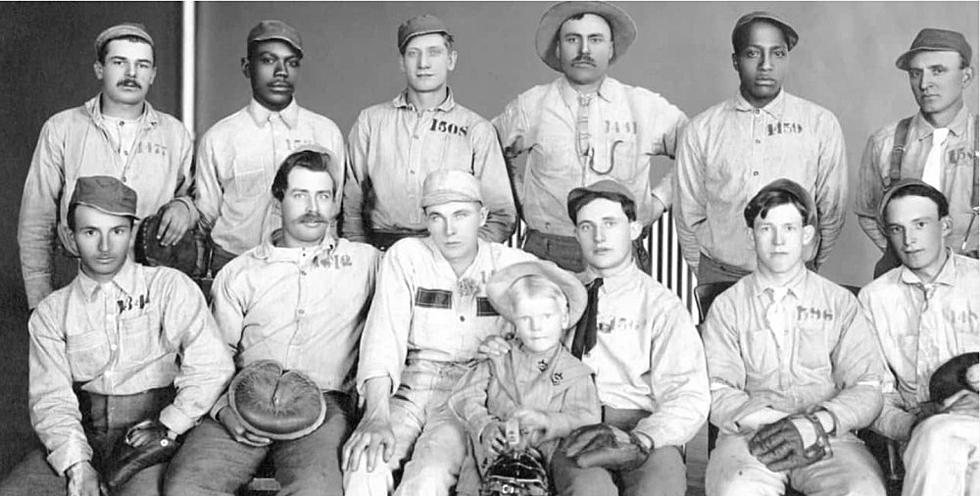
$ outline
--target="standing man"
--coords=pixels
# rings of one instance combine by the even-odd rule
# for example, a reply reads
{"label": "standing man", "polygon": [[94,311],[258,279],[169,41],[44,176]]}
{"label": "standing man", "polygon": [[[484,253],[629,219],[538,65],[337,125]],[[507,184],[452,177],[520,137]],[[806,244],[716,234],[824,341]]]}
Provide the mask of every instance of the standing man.
{"label": "standing man", "polygon": [[941,29],[927,28],[919,32],[908,51],[896,59],[896,67],[907,72],[911,89],[920,110],[915,116],[905,118],[875,132],[869,139],[862,159],[855,208],[861,228],[884,254],[875,269],[875,277],[901,265],[900,256],[889,249],[887,233],[882,231],[877,219],[878,208],[885,188],[902,178],[920,179],[942,192],[949,199],[951,230],[946,245],[957,253],[967,253],[976,258],[978,249],[977,223],[978,189],[978,133],[977,116],[963,104],[963,91],[973,82],[972,48],[961,33]]}
{"label": "standing man", "polygon": [[854,296],[847,290],[805,268],[803,252],[815,234],[815,206],[807,191],[801,185],[781,178],[760,189],[743,211],[757,258],[757,269],[717,297],[709,310],[703,329],[712,398],[711,421],[721,431],[705,472],[707,496],[781,495],[787,484],[806,494],[885,496],[880,469],[871,454],[851,431],[869,426],[881,410],[884,367],[873,344],[875,337]]}
{"label": "standing man", "polygon": [[[693,438],[707,417],[710,398],[703,347],[689,313],[678,297],[636,266],[631,245],[643,228],[636,218],[636,204],[629,190],[613,180],[604,180],[586,187],[572,189],[566,205],[587,267],[579,277],[589,290],[588,307],[569,343],[572,352],[594,371],[601,405],[603,423],[580,428],[570,435],[552,462],[554,484],[559,495],[685,495],[686,475],[683,456],[684,445]],[[598,436],[617,440],[612,448],[590,449]]]}
{"label": "standing man", "polygon": [[[210,268],[213,274],[234,257],[264,242],[272,231],[280,227],[280,213],[275,209],[276,203],[269,192],[276,171],[287,156],[304,145],[318,144],[333,152],[340,160],[344,160],[344,144],[342,135],[333,121],[299,106],[293,95],[300,76],[301,62],[304,54],[300,35],[293,27],[279,20],[264,20],[251,29],[246,40],[246,56],[241,59],[242,74],[251,82],[252,98],[246,107],[218,122],[205,133],[198,146],[196,168],[198,190],[195,200],[201,212],[201,228],[210,234],[212,245]],[[342,191],[343,177],[336,177],[337,191]],[[335,197],[334,216],[339,212],[340,199]]]}
{"label": "standing man", "polygon": [[[373,292],[380,252],[367,245],[333,237],[328,228],[337,211],[336,195],[344,169],[340,157],[319,146],[300,147],[286,158],[273,179],[271,190],[282,212],[282,228],[273,232],[263,243],[233,260],[219,273],[213,284],[213,310],[221,333],[240,370],[263,360],[276,360],[283,368],[306,374],[322,392],[326,408],[325,421],[312,432],[296,439],[276,440],[252,432],[239,414],[244,408],[241,402],[231,407],[228,393],[222,396],[212,410],[212,415],[191,432],[168,473],[166,493],[175,496],[234,494],[249,481],[262,461],[270,454],[283,493],[303,495],[342,495],[339,447],[348,433],[355,403],[350,395],[361,332]],[[301,409],[300,403],[276,404],[274,394],[268,408],[273,416],[288,416],[292,409]],[[249,417],[253,425],[261,415]],[[281,397],[296,399],[284,391]]]}
{"label": "standing man", "polygon": [[[523,248],[541,258],[551,260],[567,270],[578,272],[584,269],[581,250],[576,240],[576,228],[567,218],[565,201],[570,190],[604,179],[613,179],[627,186],[637,203],[637,219],[645,229],[655,222],[671,204],[671,173],[654,188],[649,182],[651,158],[659,154],[673,158],[679,131],[687,119],[683,112],[659,95],[646,89],[623,84],[606,74],[611,64],[623,57],[636,36],[636,27],[632,18],[620,8],[605,2],[571,2],[555,3],[543,16],[536,32],[536,51],[545,64],[563,75],[550,83],[534,87],[518,96],[493,121],[502,145],[523,217],[528,227]],[[638,236],[635,243],[642,267],[650,267],[649,259]],[[513,160],[526,151],[528,155],[522,165]]]}
{"label": "standing man", "polygon": [[732,33],[732,64],[740,79],[739,91],[733,98],[713,106],[693,119],[684,134],[678,152],[675,198],[675,218],[684,258],[697,275],[699,283],[734,281],[756,269],[756,260],[750,240],[745,237],[741,216],[752,194],[776,178],[788,178],[802,185],[816,201],[815,234],[804,251],[804,259],[814,271],[826,261],[844,223],[847,188],[847,172],[843,135],[836,117],[826,109],[788,93],[782,86],[790,67],[790,53],[799,39],[795,30],[777,16],[764,12],[753,12],[740,17]]}
{"label": "standing man", "polygon": [[494,130],[490,123],[472,111],[456,103],[447,82],[449,74],[455,67],[457,55],[449,29],[438,17],[427,14],[406,20],[398,29],[397,46],[400,54],[399,65],[406,78],[406,89],[393,100],[370,107],[361,112],[349,135],[350,157],[344,194],[344,235],[353,240],[366,241],[383,250],[405,236],[421,237],[426,235],[426,220],[420,205],[423,182],[430,172],[443,169],[455,169],[469,172],[479,180],[488,215],[486,223],[480,228],[480,236],[488,241],[503,242],[509,238],[515,227],[516,212],[504,162]]}
{"label": "standing man", "polygon": [[406,238],[393,245],[384,256],[378,278],[378,291],[367,318],[357,375],[357,387],[366,404],[362,420],[344,447],[345,490],[351,495],[383,495],[393,490],[393,472],[403,469],[397,494],[428,496],[447,495],[455,483],[466,451],[466,432],[447,404],[456,381],[467,371],[483,340],[513,328],[489,304],[484,284],[495,271],[511,264],[535,259],[523,251],[486,241],[478,235],[488,216],[479,181],[466,171],[441,170],[430,173],[424,182],[421,202],[430,235],[424,238]]}
{"label": "standing man", "polygon": [[[30,496],[67,494],[71,496],[98,496],[118,461],[123,438],[129,446],[150,448],[151,441],[168,443],[191,428],[207,412],[229,380],[234,369],[231,357],[221,344],[215,324],[199,289],[187,276],[172,268],[139,266],[129,256],[139,204],[137,193],[118,179],[107,176],[85,176],[76,179],[66,214],[69,239],[80,258],[80,272],[69,285],[52,293],[39,304],[29,320],[29,403],[32,426],[46,449],[29,453],[0,486],[0,494]],[[137,472],[128,482],[112,488],[114,495],[158,495],[167,465],[160,463]]]}
{"label": "standing man", "polygon": [[67,226],[67,201],[81,176],[104,175],[115,177],[136,191],[139,199],[136,212],[140,219],[160,212],[160,243],[174,245],[198,220],[198,212],[192,200],[192,139],[180,121],[153,108],[145,98],[157,74],[153,41],[141,24],[124,23],[105,29],[95,40],[95,76],[101,83],[101,92],[82,106],[63,111],[51,117],[42,128],[24,186],[18,228],[21,265],[29,307],[34,309],[45,296],[70,281],[77,273],[77,253],[70,242],[70,230]]}
{"label": "standing man", "polygon": [[980,266],[977,261],[955,253],[945,242],[953,228],[949,204],[943,194],[934,187],[915,179],[904,179],[895,183],[884,195],[879,210],[881,228],[902,265],[876,279],[861,291],[860,299],[866,314],[874,327],[897,388],[887,387],[884,408],[874,428],[887,436],[907,444],[903,457],[906,471],[903,494],[926,496],[980,494],[980,476],[975,472],[980,460],[980,407],[977,391],[961,391],[945,402],[930,397],[930,382],[937,369],[952,358],[965,353],[980,351]]}

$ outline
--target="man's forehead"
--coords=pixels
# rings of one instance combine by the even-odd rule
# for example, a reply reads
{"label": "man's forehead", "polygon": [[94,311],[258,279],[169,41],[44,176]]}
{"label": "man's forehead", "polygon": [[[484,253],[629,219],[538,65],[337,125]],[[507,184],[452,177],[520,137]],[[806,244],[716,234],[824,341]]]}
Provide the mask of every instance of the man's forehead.
{"label": "man's forehead", "polygon": [[[887,221],[898,220],[913,220],[923,218],[939,218],[939,206],[931,199],[927,197],[915,195],[908,195],[891,199],[885,209],[885,217]],[[902,214],[903,219],[893,219],[897,214]]]}
{"label": "man's forehead", "polygon": [[287,189],[292,190],[309,190],[332,189],[334,185],[332,176],[326,171],[319,171],[313,170],[303,167],[295,167],[289,173],[287,177]]}
{"label": "man's forehead", "polygon": [[584,204],[579,208],[577,217],[580,222],[586,220],[591,220],[626,217],[625,211],[621,203],[605,198],[597,197]]}
{"label": "man's forehead", "polygon": [[427,206],[425,212],[428,214],[434,213],[447,214],[464,211],[470,211],[477,210],[481,207],[481,203],[475,202],[456,201]]}
{"label": "man's forehead", "polygon": [[430,33],[427,34],[415,36],[409,40],[405,46],[405,50],[406,52],[412,49],[417,49],[421,50],[433,47],[443,47],[447,44],[444,35],[440,33]]}
{"label": "man's forehead", "polygon": [[920,51],[912,56],[909,61],[909,69],[922,69],[938,65],[958,66],[960,61],[960,53],[953,51]]}
{"label": "man's forehead", "polygon": [[300,57],[300,53],[290,44],[282,40],[274,39],[266,40],[254,42],[254,51],[255,55],[268,54],[276,55],[284,58],[289,57]]}
{"label": "man's forehead", "polygon": [[153,51],[152,46],[145,42],[129,39],[115,39],[110,41],[106,45],[106,58],[117,57],[128,58],[126,57],[143,58],[152,60],[153,56]]}
{"label": "man's forehead", "polygon": [[746,44],[752,46],[758,46],[779,45],[788,46],[785,34],[779,27],[765,20],[756,20],[747,27],[747,35]]}
{"label": "man's forehead", "polygon": [[604,17],[593,13],[584,13],[581,18],[577,19],[573,17],[565,20],[562,24],[559,30],[559,34],[564,34],[569,32],[582,33],[587,31],[590,34],[598,33],[611,34],[611,27]]}

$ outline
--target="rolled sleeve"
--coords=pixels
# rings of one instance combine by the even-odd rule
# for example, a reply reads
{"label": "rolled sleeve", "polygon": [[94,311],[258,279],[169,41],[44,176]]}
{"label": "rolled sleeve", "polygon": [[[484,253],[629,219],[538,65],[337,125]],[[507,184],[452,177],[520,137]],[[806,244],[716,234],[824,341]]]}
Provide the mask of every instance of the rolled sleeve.
{"label": "rolled sleeve", "polygon": [[638,423],[636,430],[649,436],[656,446],[680,446],[691,440],[706,420],[711,400],[709,389],[704,349],[690,316],[678,299],[670,301],[670,306],[654,313],[657,317],[653,325],[656,345],[652,347],[651,356],[650,388],[656,401],[656,408],[649,416]]}
{"label": "rolled sleeve", "polygon": [[216,151],[211,133],[206,133],[200,142],[196,157],[196,182],[195,201],[200,214],[199,219],[199,225],[204,232],[210,232],[218,218],[223,198],[223,190],[221,184],[222,171],[218,170],[220,162],[216,156]]}
{"label": "rolled sleeve", "polygon": [[71,466],[79,462],[91,460],[93,452],[88,442],[81,424],[81,416],[77,398],[72,389],[72,376],[70,372],[65,339],[53,317],[56,313],[51,306],[42,303],[29,320],[30,343],[29,348],[29,407],[32,426],[48,452],[47,460],[58,474],[62,474]]}
{"label": "rolled sleeve", "polygon": [[846,212],[848,193],[846,153],[843,134],[836,118],[828,113],[824,118],[820,154],[818,158],[818,174],[814,200],[818,211],[820,242],[815,261],[818,267],[825,263],[843,228]]}
{"label": "rolled sleeve", "polygon": [[526,160],[517,160],[517,157],[529,150],[531,144],[525,142],[525,138],[528,134],[529,124],[526,114],[522,108],[520,97],[508,104],[503,112],[491,121],[496,132],[505,161],[507,172],[511,180],[515,194],[515,201],[518,205],[521,201],[524,188],[524,178],[526,166]]}
{"label": "rolled sleeve", "polygon": [[368,143],[370,137],[368,117],[363,111],[350,131],[348,138],[348,146],[342,204],[343,218],[342,228],[343,236],[351,241],[365,242],[366,238],[363,223],[364,193],[366,174]]}
{"label": "rolled sleeve", "polygon": [[52,282],[52,249],[56,235],[56,228],[58,220],[58,204],[64,187],[63,138],[57,130],[57,125],[49,120],[42,128],[26,177],[20,209],[18,225],[18,242],[20,250],[21,266],[29,308],[35,308],[41,300],[53,291]]}
{"label": "rolled sleeve", "polygon": [[475,175],[480,179],[482,195],[489,214],[486,223],[480,229],[481,236],[488,241],[505,242],[513,232],[516,224],[516,211],[508,174],[498,140],[493,127],[485,120],[475,125],[471,132],[474,134],[473,139],[474,155],[473,159]]}
{"label": "rolled sleeve", "polygon": [[703,176],[705,164],[697,145],[699,141],[696,129],[689,125],[682,132],[677,154],[673,191],[673,216],[683,257],[696,274],[701,252],[695,231],[706,221],[706,210],[703,201],[705,197]]}
{"label": "rolled sleeve", "polygon": [[881,154],[881,142],[877,135],[872,135],[868,140],[862,158],[858,174],[858,182],[855,197],[855,212],[858,217],[859,224],[863,231],[879,249],[883,250],[887,249],[887,239],[881,231],[877,221],[877,212],[880,201],[883,195],[884,185],[881,175],[878,161]]}
{"label": "rolled sleeve", "polygon": [[163,326],[173,344],[180,350],[181,359],[179,371],[174,381],[177,391],[173,404],[161,412],[160,421],[179,434],[187,431],[204,415],[211,409],[219,395],[224,391],[235,369],[229,348],[225,347],[218,335],[217,327],[203,297],[190,279],[179,273],[174,273],[175,279],[168,296],[171,303],[162,319]]}
{"label": "rolled sleeve", "polygon": [[368,313],[360,345],[360,359],[356,378],[357,389],[360,394],[364,394],[364,383],[371,378],[389,377],[394,392],[400,386],[401,372],[407,357],[408,338],[412,323],[413,307],[413,293],[408,281],[411,262],[401,252],[397,243],[383,256],[378,274],[374,300]]}
{"label": "rolled sleeve", "polygon": [[[687,116],[675,106],[669,105],[668,119],[672,121],[667,131],[663,134],[661,139],[665,155],[669,156],[671,159],[676,160],[678,142],[688,121]],[[674,197],[673,190],[675,181],[674,178],[676,174],[676,161],[661,179],[658,184],[651,188],[651,194],[663,203],[665,210],[671,209]]]}

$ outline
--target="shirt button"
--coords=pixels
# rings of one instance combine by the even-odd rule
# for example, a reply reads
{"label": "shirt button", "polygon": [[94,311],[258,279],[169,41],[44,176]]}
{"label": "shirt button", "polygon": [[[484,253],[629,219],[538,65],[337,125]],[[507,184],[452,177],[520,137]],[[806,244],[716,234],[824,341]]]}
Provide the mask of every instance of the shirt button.
{"label": "shirt button", "polygon": [[759,174],[759,172],[757,171],[753,171],[753,176],[758,176]]}
{"label": "shirt button", "polygon": [[758,144],[762,143],[761,142],[761,140],[759,139],[755,139],[755,143]]}
{"label": "shirt button", "polygon": [[307,271],[303,270],[301,272],[300,270],[300,274],[303,276],[306,276],[307,275]]}
{"label": "shirt button", "polygon": [[459,319],[462,323],[463,322],[465,321],[465,317],[461,315],[460,317],[459,315]]}
{"label": "shirt button", "polygon": [[109,348],[112,350],[116,350],[117,346],[115,343],[110,343]]}
{"label": "shirt button", "polygon": [[754,112],[757,116],[758,115],[761,113],[760,109],[755,109]]}
{"label": "shirt button", "polygon": [[305,313],[306,312],[302,309],[300,309],[296,312],[300,315],[304,315]]}
{"label": "shirt button", "polygon": [[410,174],[413,175],[417,174],[416,173],[415,170],[410,170]]}
{"label": "shirt button", "polygon": [[420,139],[420,136],[418,135],[413,135],[413,139],[418,140]]}

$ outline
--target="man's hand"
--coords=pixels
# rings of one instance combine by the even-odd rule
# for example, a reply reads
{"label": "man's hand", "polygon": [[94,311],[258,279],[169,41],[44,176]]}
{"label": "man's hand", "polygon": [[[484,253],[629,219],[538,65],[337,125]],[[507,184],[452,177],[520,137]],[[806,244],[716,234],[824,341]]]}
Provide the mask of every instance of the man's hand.
{"label": "man's hand", "polygon": [[226,406],[220,410],[217,416],[219,420],[228,432],[237,442],[254,447],[263,447],[271,444],[271,439],[256,435],[248,432],[235,415],[231,408]]}
{"label": "man's hand", "polygon": [[977,418],[980,417],[980,394],[964,389],[955,393],[944,401],[939,413],[953,413],[967,415]]}
{"label": "man's hand", "polygon": [[646,446],[634,432],[626,432],[612,426],[600,423],[577,428],[562,442],[566,456],[577,464],[579,468],[602,467],[610,470],[623,471],[632,470],[642,465],[648,458],[651,448]]}
{"label": "man's hand", "polygon": [[366,458],[366,467],[368,472],[372,472],[378,464],[379,454],[385,464],[389,461],[394,454],[395,444],[395,439],[390,420],[385,417],[365,416],[345,444],[343,449],[341,465],[348,471],[355,471],[360,467],[362,456]]}
{"label": "man's hand", "polygon": [[815,415],[795,414],[762,427],[748,442],[750,453],[766,466],[770,471],[779,472],[793,469],[809,465],[832,455],[827,434]]}
{"label": "man's hand", "polygon": [[526,438],[530,444],[535,446],[544,441],[550,440],[553,436],[549,416],[545,413],[538,410],[521,408],[513,413],[511,416],[519,421],[521,428],[521,432]]}
{"label": "man's hand", "polygon": [[187,205],[181,201],[172,201],[160,208],[160,221],[157,238],[160,244],[166,246],[174,246],[183,237],[185,233],[191,226],[191,214]]}
{"label": "man's hand", "polygon": [[477,359],[483,359],[500,356],[505,354],[510,350],[511,346],[509,342],[501,336],[497,335],[490,335],[479,346],[477,352]]}
{"label": "man's hand", "polygon": [[480,443],[487,452],[495,456],[503,452],[507,446],[506,429],[505,423],[500,421],[494,420],[485,426],[479,436]]}
{"label": "man's hand", "polygon": [[67,496],[106,496],[109,492],[99,483],[99,475],[89,461],[82,461],[73,465],[65,472],[68,479],[67,490]]}
{"label": "man's hand", "polygon": [[177,434],[169,429],[158,421],[138,424],[130,429],[126,437],[126,443],[135,448],[139,448],[152,442],[156,441],[162,437],[167,437],[172,440],[177,438]]}

